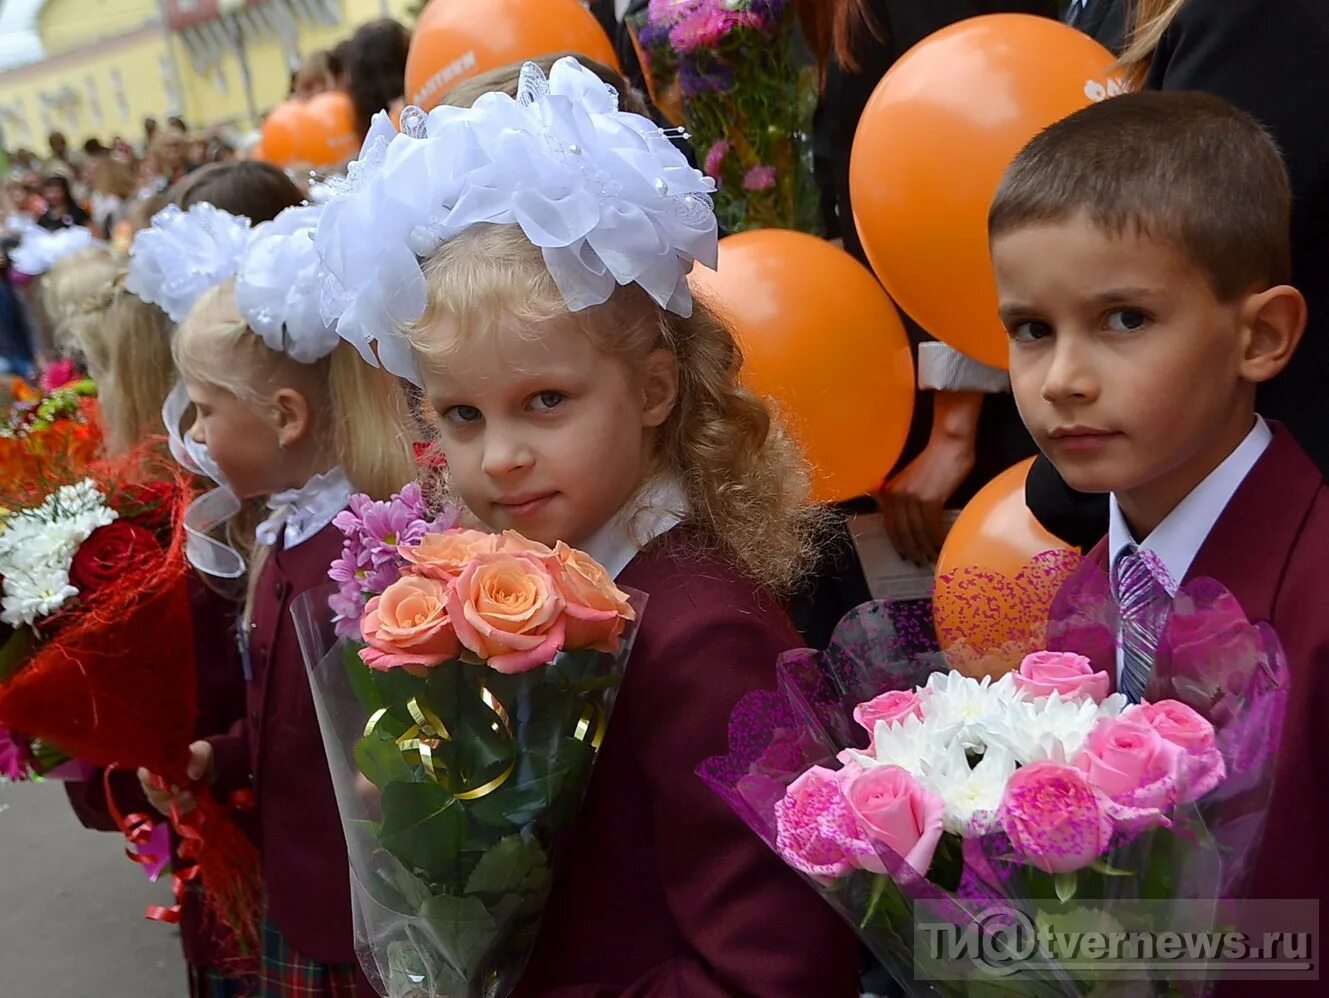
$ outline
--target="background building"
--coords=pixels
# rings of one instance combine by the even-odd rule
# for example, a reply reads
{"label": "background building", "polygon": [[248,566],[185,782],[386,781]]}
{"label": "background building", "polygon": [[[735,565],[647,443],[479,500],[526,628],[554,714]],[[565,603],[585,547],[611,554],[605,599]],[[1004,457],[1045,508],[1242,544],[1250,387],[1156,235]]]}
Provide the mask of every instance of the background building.
{"label": "background building", "polygon": [[143,119],[182,116],[192,129],[228,125],[243,129],[254,127],[266,111],[287,96],[291,72],[307,53],[337,44],[362,23],[387,15],[409,22],[414,0],[0,0],[0,144],[10,150],[24,145],[44,154],[48,132],[61,130],[74,146],[93,136],[105,142],[118,135],[133,140],[141,139]]}

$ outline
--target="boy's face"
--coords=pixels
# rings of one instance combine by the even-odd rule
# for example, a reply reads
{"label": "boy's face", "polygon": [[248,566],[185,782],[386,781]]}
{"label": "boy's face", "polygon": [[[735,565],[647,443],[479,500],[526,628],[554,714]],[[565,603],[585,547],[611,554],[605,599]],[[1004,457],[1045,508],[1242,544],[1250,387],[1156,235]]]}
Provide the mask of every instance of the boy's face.
{"label": "boy's face", "polygon": [[1013,230],[993,240],[992,253],[1002,320],[1010,338],[1010,371],[1014,395],[1028,429],[1071,487],[1084,492],[1112,492],[1163,516],[1208,475],[1248,433],[1253,420],[1253,387],[1240,376],[1246,338],[1242,297],[1231,303],[1219,302],[1205,274],[1173,245],[1130,230],[1116,237],[1082,216]]}

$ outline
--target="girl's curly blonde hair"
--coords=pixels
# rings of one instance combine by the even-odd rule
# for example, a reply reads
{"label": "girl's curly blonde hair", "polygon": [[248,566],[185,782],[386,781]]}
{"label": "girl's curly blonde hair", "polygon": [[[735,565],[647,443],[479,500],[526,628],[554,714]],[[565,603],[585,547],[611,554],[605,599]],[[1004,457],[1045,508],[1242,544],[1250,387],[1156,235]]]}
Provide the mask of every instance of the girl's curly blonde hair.
{"label": "girl's curly blonde hair", "polygon": [[571,314],[545,265],[540,250],[529,242],[518,226],[476,225],[445,243],[424,265],[429,297],[424,315],[404,332],[415,350],[429,359],[444,359],[457,344],[439,340],[439,320],[450,319],[465,337],[483,335],[501,321],[517,323],[537,336],[541,324],[570,314],[598,347],[633,368],[662,347],[676,356],[680,388],[675,408],[658,433],[651,476],[673,475],[684,485],[689,518],[718,549],[727,548],[741,570],[777,594],[791,592],[810,565],[822,514],[810,501],[810,474],[806,461],[765,402],[741,385],[742,352],[731,330],[704,300],[698,300],[689,319],[662,309],[636,284],[618,288],[605,304]]}

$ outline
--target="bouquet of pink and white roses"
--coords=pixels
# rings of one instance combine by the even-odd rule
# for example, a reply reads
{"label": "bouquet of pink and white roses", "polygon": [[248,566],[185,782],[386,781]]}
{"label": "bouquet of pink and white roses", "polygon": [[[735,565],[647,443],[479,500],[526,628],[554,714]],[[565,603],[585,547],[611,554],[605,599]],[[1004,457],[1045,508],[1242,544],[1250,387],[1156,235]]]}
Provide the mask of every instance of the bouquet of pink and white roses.
{"label": "bouquet of pink and white roses", "polygon": [[305,594],[295,609],[350,853],[358,956],[370,981],[391,998],[505,994],[516,982],[533,943],[550,886],[553,843],[576,815],[613,703],[645,597],[620,591],[602,567],[586,554],[559,543],[553,549],[510,532],[501,536],[457,527],[455,513],[429,518],[414,487],[384,504],[357,497],[337,522],[347,536],[343,553],[330,572],[340,591]]}
{"label": "bouquet of pink and white roses", "polygon": [[[1132,705],[1111,689],[1116,656],[1101,632],[1114,626],[1099,598],[1060,601],[1069,618],[1052,623],[1048,632],[1109,653],[1099,663],[1070,650],[1036,652],[996,681],[947,672],[936,657],[904,655],[886,604],[868,604],[846,618],[827,652],[793,652],[780,663],[781,690],[754,692],[735,709],[729,755],[708,759],[698,773],[793,867],[850,921],[888,971],[910,993],[967,993],[976,982],[992,987],[993,963],[1020,993],[1073,994],[1092,988],[1096,973],[1062,966],[1055,948],[1039,945],[1011,953],[1013,919],[1055,941],[1057,927],[1141,932],[1185,923],[1206,932],[1219,900],[1238,896],[1262,823],[1288,690],[1286,664],[1268,627],[1249,625],[1234,599],[1210,580],[1201,580],[1178,595],[1160,646],[1147,701]],[[944,959],[917,944],[919,924],[953,926],[985,938],[986,965]]]}

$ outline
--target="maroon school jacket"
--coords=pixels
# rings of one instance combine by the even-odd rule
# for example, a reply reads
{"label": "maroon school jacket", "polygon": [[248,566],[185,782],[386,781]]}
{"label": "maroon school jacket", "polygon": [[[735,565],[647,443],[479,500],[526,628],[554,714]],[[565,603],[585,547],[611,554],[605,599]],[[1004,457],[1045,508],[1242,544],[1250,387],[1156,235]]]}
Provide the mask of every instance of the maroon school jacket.
{"label": "maroon school jacket", "polygon": [[[355,964],[349,885],[349,863],[341,823],[306,670],[290,609],[296,596],[327,581],[328,566],[341,550],[342,533],[330,524],[292,550],[273,550],[265,562],[255,589],[249,646],[252,675],[244,720],[230,734],[209,739],[215,748],[218,790],[230,790],[252,778],[257,808],[268,916],[288,942],[304,959],[325,964]],[[376,993],[362,980],[357,993],[372,998]]]}
{"label": "maroon school jacket", "polygon": [[[239,605],[218,593],[194,574],[188,580],[196,671],[198,715],[194,736],[203,737],[228,728],[243,716],[245,683],[235,640],[235,622]],[[182,905],[180,929],[184,957],[192,966],[213,967],[216,953],[199,891],[190,889]],[[106,803],[102,770],[98,770],[87,782],[66,782],[65,789],[74,811],[85,827],[103,831],[119,831]],[[123,817],[138,812],[163,821],[143,795],[135,771],[114,771],[110,778],[116,805]],[[248,831],[249,823],[242,815],[237,822]]]}
{"label": "maroon school jacket", "polygon": [[[1265,835],[1245,896],[1258,899],[1322,899],[1329,896],[1329,863],[1319,861],[1329,827],[1329,782],[1323,770],[1320,736],[1329,722],[1329,611],[1329,492],[1319,471],[1286,428],[1273,423],[1274,439],[1232,498],[1197,555],[1184,581],[1208,576],[1222,583],[1239,601],[1251,622],[1269,622],[1279,637],[1290,667],[1290,699],[1276,766],[1274,788]],[[1106,569],[1109,555],[1104,541],[1089,556]]]}
{"label": "maroon school jacket", "polygon": [[694,774],[704,758],[727,751],[728,718],[738,698],[754,688],[774,688],[777,656],[802,643],[777,602],[720,560],[698,553],[694,534],[678,526],[638,555],[620,575],[619,584],[646,592],[649,599],[613,715],[574,834],[561,858],[536,949],[515,996],[716,998],[735,994],[770,998],[834,998],[858,994],[857,943],[850,928]]}

